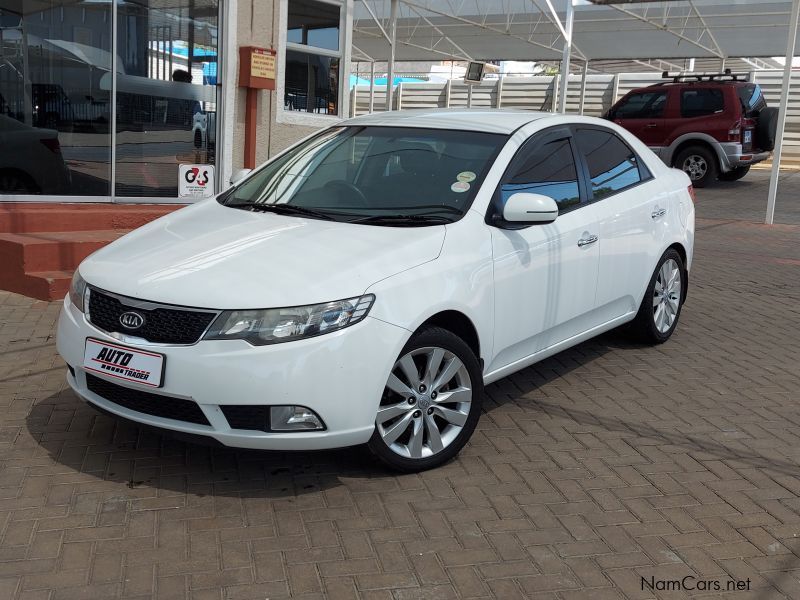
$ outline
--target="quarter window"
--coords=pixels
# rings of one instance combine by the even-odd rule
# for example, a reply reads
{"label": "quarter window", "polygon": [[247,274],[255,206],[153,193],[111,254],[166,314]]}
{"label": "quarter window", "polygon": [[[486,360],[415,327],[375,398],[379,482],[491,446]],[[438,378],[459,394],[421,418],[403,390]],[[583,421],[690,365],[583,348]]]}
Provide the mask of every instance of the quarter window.
{"label": "quarter window", "polygon": [[617,136],[612,132],[596,129],[579,129],[575,136],[578,147],[586,160],[589,171],[594,200],[605,198],[640,182],[641,178],[637,158],[634,152]]}
{"label": "quarter window", "polygon": [[288,0],[284,92],[284,110],[322,114],[339,115],[341,50],[340,45],[340,34],[341,6],[316,0]]}
{"label": "quarter window", "polygon": [[554,199],[562,212],[580,203],[580,197],[576,167],[569,139],[561,139],[543,143],[534,143],[530,150],[522,149],[522,160],[513,170],[509,179],[501,188],[501,198],[503,205],[512,194],[520,192],[541,194]]}
{"label": "quarter window", "polygon": [[631,94],[614,112],[614,118],[619,119],[646,118],[662,118],[667,97],[666,91],[653,91]]}
{"label": "quarter window", "polygon": [[686,118],[702,116],[713,114],[724,110],[724,100],[722,90],[710,88],[697,88],[693,89],[682,90],[681,95],[681,116]]}

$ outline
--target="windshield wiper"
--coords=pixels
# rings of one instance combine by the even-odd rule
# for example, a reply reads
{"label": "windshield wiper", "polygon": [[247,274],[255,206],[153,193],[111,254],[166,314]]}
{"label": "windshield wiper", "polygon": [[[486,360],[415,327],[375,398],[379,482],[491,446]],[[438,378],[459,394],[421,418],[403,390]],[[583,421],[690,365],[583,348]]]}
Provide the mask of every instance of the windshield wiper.
{"label": "windshield wiper", "polygon": [[423,223],[438,224],[447,224],[454,221],[447,217],[437,215],[405,214],[395,214],[393,215],[376,215],[350,220],[349,223],[372,224],[405,225],[418,225]]}
{"label": "windshield wiper", "polygon": [[287,215],[299,215],[328,220],[335,220],[331,214],[325,212],[291,204],[278,204],[256,203],[241,202],[237,203],[225,204],[224,206],[235,208],[249,209],[257,211],[264,211]]}

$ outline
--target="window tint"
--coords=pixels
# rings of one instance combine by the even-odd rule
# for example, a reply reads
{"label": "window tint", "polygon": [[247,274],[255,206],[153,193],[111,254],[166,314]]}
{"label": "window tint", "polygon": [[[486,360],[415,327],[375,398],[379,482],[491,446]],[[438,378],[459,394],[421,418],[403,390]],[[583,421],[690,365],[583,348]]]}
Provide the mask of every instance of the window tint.
{"label": "window tint", "polygon": [[681,91],[681,113],[682,117],[695,117],[713,114],[724,109],[723,91],[719,89],[707,88],[698,88],[696,89],[689,89]]}
{"label": "window tint", "polygon": [[613,117],[619,119],[632,118],[658,118],[662,117],[666,103],[667,95],[666,91],[654,91],[631,94],[615,111]]}
{"label": "window tint", "polygon": [[586,159],[590,174],[592,191],[595,199],[601,199],[633,185],[641,181],[636,155],[621,139],[611,132],[607,131],[591,129],[579,129],[576,134],[576,138],[579,149]]}
{"label": "window tint", "polygon": [[537,143],[527,144],[522,150],[522,160],[512,172],[511,176],[501,189],[501,198],[503,205],[511,195],[518,192],[537,193],[553,198],[562,211],[581,202],[575,165],[569,139],[560,139],[541,144]]}

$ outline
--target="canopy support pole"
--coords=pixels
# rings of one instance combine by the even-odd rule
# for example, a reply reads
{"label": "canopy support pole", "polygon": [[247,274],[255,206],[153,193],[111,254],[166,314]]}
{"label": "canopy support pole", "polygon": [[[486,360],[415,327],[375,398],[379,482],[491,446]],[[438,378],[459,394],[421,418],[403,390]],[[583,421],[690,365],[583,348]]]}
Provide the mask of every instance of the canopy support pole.
{"label": "canopy support pole", "polygon": [[564,114],[566,110],[566,106],[568,83],[570,62],[572,46],[572,39],[574,15],[574,9],[572,0],[567,0],[566,7],[565,40],[560,70],[561,75],[558,108],[558,112]]}
{"label": "canopy support pole", "polygon": [[374,110],[374,102],[375,68],[375,62],[373,59],[370,63],[370,76],[369,99],[368,111],[371,115]]}
{"label": "canopy support pole", "polygon": [[773,224],[780,169],[780,165],[785,127],[789,93],[791,80],[792,67],[798,27],[798,18],[800,11],[800,0],[793,0],[792,5],[791,19],[789,25],[789,31],[782,84],[775,144],[772,160],[772,165],[765,222],[767,224]]}
{"label": "canopy support pole", "polygon": [[587,78],[587,74],[589,69],[589,61],[588,59],[584,61],[581,82],[581,86],[579,108],[579,114],[584,116],[585,98]]}
{"label": "canopy support pole", "polygon": [[386,104],[386,110],[390,112],[393,108],[393,84],[394,72],[395,52],[397,33],[397,16],[399,0],[391,0],[389,31],[389,38],[390,50],[389,59],[387,65]]}

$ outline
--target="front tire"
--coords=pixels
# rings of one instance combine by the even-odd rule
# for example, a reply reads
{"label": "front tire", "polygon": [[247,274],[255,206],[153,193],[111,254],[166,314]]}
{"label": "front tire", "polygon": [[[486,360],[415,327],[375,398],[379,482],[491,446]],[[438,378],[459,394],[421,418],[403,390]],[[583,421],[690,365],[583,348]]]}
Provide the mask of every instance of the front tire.
{"label": "front tire", "polygon": [[717,177],[718,170],[716,158],[710,149],[702,146],[690,146],[681,151],[676,157],[674,166],[686,172],[695,188],[702,188],[713,182]]}
{"label": "front tire", "polygon": [[682,306],[686,284],[685,267],[681,256],[674,248],[670,248],[662,256],[652,276],[636,317],[632,323],[632,331],[638,338],[647,343],[658,344],[666,342],[671,336],[677,326]]}
{"label": "front tire", "polygon": [[461,339],[449,331],[438,327],[431,327],[415,333],[402,350],[391,371],[380,402],[373,434],[368,443],[369,449],[383,462],[394,469],[406,472],[416,472],[440,466],[454,457],[470,438],[480,417],[483,393],[483,380],[479,362],[471,348]]}

